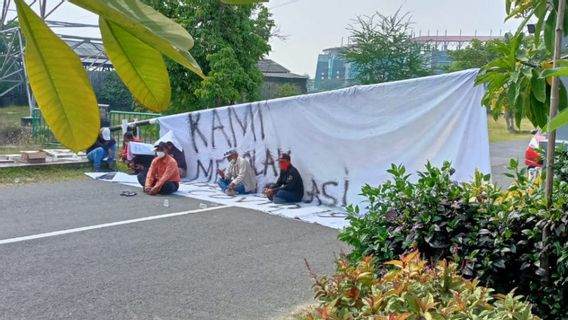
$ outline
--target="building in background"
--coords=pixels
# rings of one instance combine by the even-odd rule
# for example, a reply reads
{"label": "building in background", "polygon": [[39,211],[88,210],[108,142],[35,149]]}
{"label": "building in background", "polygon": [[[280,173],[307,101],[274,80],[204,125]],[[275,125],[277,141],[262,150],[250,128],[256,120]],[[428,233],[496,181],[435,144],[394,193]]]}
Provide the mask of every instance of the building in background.
{"label": "building in background", "polygon": [[262,59],[257,65],[259,69],[263,74],[264,80],[261,90],[261,99],[270,99],[279,97],[279,93],[283,86],[290,87],[290,85],[297,89],[297,94],[306,94],[307,92],[308,81],[309,77],[308,76],[295,74],[281,65],[270,59]]}
{"label": "building in background", "polygon": [[[338,89],[348,87],[356,84],[357,70],[357,66],[345,59],[342,53],[345,47],[333,47],[335,48],[324,49],[322,53],[318,55],[315,77],[311,86],[309,92],[318,92]],[[501,36],[469,36],[459,35],[455,36],[447,35],[423,36],[416,36],[414,40],[425,45],[425,50],[422,52],[427,66],[436,74],[446,73],[446,67],[452,62],[448,51],[459,49],[466,47],[475,39],[484,42],[496,39],[501,39]]]}
{"label": "building in background", "polygon": [[424,44],[426,50],[424,52],[424,57],[428,67],[436,74],[441,74],[446,72],[446,68],[452,63],[451,59],[449,55],[450,51],[462,49],[468,47],[474,39],[483,42],[504,38],[500,36],[480,36],[450,35],[444,34],[446,35],[434,35],[418,36],[414,38],[415,41]]}
{"label": "building in background", "polygon": [[345,47],[335,47],[323,50],[323,53],[319,54],[317,64],[313,85],[313,91],[316,92],[332,90],[352,86],[357,75],[357,72],[355,66],[344,58],[342,51]]}

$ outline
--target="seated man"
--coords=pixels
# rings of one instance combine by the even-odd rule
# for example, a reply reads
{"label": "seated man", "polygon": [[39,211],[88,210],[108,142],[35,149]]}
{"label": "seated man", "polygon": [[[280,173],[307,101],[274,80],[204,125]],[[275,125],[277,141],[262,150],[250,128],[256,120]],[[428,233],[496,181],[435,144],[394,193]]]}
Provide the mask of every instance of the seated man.
{"label": "seated man", "polygon": [[267,185],[264,191],[265,195],[276,204],[280,204],[301,202],[304,194],[304,188],[302,179],[298,171],[291,163],[291,157],[287,154],[282,154],[279,159],[280,174],[276,184],[271,184]]}
{"label": "seated man", "polygon": [[181,178],[185,178],[187,175],[187,166],[184,152],[179,150],[173,143],[168,141],[169,142],[166,142],[167,153],[175,159],[177,163],[177,165],[180,175]]}
{"label": "seated man", "polygon": [[239,157],[238,152],[234,149],[230,149],[225,155],[230,164],[228,168],[225,171],[221,170],[217,170],[220,177],[218,184],[224,192],[225,192],[229,195],[240,194],[246,194],[256,192],[256,176],[250,164],[246,159]]}
{"label": "seated man", "polygon": [[128,146],[129,142],[133,141],[134,142],[142,142],[139,138],[134,136],[131,132],[126,132],[123,137],[123,152],[122,150],[121,160],[127,164],[128,165],[131,160],[128,160]]}
{"label": "seated man", "polygon": [[160,194],[164,195],[173,193],[177,191],[179,187],[180,177],[176,161],[170,156],[166,154],[166,144],[162,142],[156,146],[156,157],[152,162],[147,174],[141,172],[138,176],[138,180],[141,185],[144,186],[144,192],[150,195]]}
{"label": "seated man", "polygon": [[106,162],[111,170],[114,170],[115,165],[116,142],[113,138],[112,140],[110,130],[107,126],[100,129],[99,136],[93,145],[86,150],[88,160],[93,163],[93,168],[95,172],[101,171],[101,166],[103,162]]}

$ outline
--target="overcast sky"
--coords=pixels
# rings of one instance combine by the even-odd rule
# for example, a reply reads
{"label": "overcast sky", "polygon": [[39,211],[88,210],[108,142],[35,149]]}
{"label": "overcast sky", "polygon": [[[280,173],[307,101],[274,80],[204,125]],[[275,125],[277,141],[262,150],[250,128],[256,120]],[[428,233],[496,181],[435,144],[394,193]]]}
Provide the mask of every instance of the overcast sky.
{"label": "overcast sky", "polygon": [[[504,0],[343,0],[271,0],[267,5],[271,10],[282,35],[286,36],[285,40],[275,39],[271,42],[273,51],[268,56],[296,73],[314,76],[317,58],[322,49],[341,45],[342,36],[345,40],[349,34],[346,29],[357,15],[369,15],[376,11],[389,15],[394,13],[399,7],[411,13],[416,34],[420,29],[425,36],[429,30],[430,34],[443,33],[447,30],[448,34],[459,34],[461,29],[463,35],[472,35],[477,31],[477,35],[489,35],[492,30],[494,35],[516,30],[517,22],[504,23],[505,11]],[[97,16],[65,2],[49,19],[66,21],[97,24]],[[94,28],[74,30],[82,35],[97,37],[99,32]]]}

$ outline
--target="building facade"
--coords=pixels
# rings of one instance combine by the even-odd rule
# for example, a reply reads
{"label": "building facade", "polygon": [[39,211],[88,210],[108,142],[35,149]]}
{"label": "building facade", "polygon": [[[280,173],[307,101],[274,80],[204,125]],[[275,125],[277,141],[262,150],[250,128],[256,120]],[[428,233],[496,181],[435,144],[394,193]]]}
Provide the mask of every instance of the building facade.
{"label": "building facade", "polygon": [[308,81],[309,77],[292,73],[286,68],[270,59],[263,59],[256,65],[263,74],[264,80],[261,90],[261,99],[272,99],[278,97],[279,90],[285,85],[290,85],[296,88],[298,94],[306,94],[307,92]]}

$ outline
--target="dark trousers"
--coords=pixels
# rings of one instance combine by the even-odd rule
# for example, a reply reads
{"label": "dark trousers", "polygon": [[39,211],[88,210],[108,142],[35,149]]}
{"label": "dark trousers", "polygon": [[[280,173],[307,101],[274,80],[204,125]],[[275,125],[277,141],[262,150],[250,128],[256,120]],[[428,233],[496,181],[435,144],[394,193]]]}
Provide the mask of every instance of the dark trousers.
{"label": "dark trousers", "polygon": [[[288,191],[282,190],[280,190],[275,193],[272,196],[268,197],[273,203],[278,204],[294,203],[301,202],[303,196]],[[264,188],[268,188],[271,189],[275,188],[275,184],[269,184]]]}
{"label": "dark trousers", "polygon": [[[179,187],[179,184],[175,182],[169,181],[167,181],[161,188],[158,194],[165,195],[171,194],[177,191]],[[145,186],[146,178],[146,173],[141,173],[137,175],[138,182],[144,187]]]}

